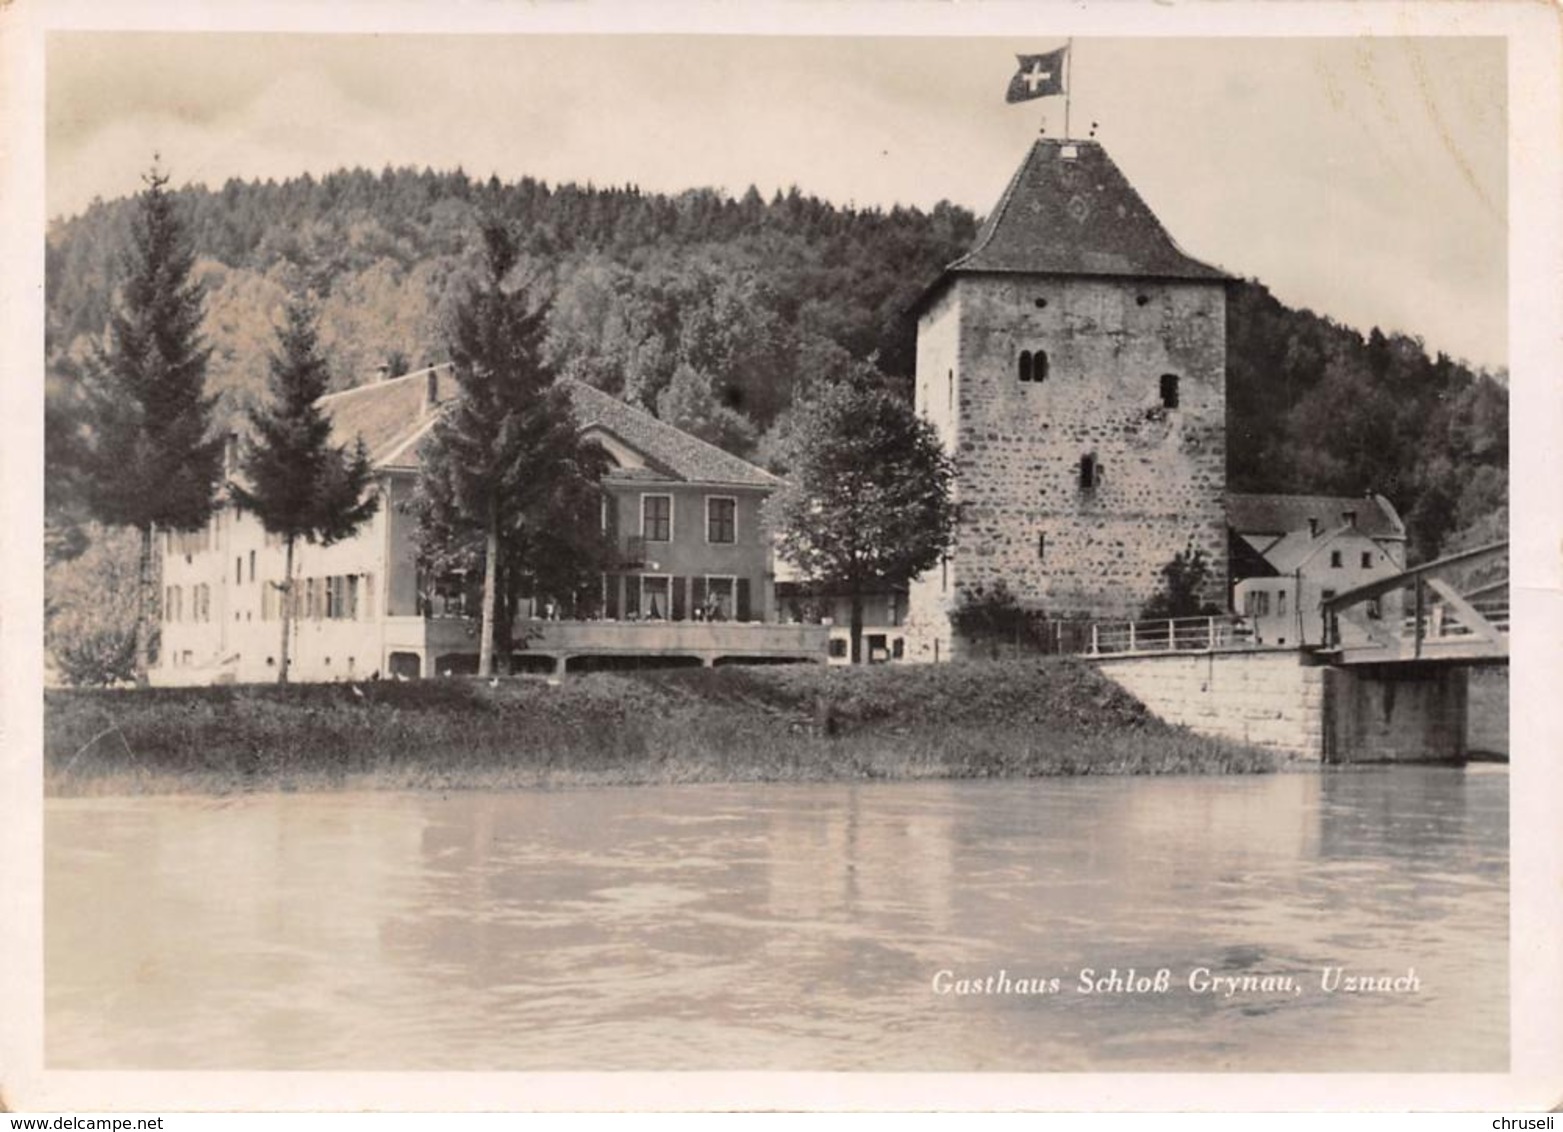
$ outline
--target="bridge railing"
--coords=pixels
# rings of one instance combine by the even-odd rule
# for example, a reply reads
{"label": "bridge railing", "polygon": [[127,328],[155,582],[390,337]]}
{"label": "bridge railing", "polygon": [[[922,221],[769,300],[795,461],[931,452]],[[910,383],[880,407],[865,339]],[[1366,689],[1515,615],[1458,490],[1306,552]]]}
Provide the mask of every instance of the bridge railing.
{"label": "bridge railing", "polygon": [[1255,646],[1252,628],[1241,618],[1228,615],[1095,623],[1091,625],[1088,655],[1153,652],[1195,652]]}
{"label": "bridge railing", "polygon": [[1427,656],[1458,657],[1505,653],[1509,628],[1508,543],[1496,543],[1455,554],[1332,597],[1323,602],[1324,650],[1350,660],[1412,660]]}

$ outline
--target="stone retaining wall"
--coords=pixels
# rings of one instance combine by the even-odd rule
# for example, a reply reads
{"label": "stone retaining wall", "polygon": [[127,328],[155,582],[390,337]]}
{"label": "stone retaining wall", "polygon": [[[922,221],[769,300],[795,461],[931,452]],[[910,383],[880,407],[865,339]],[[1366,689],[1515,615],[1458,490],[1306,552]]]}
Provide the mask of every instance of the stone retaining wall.
{"label": "stone retaining wall", "polygon": [[1301,759],[1322,759],[1324,748],[1324,671],[1295,650],[1249,650],[1172,656],[1149,655],[1100,661],[1098,670],[1145,704],[1160,719],[1203,735],[1241,742]]}

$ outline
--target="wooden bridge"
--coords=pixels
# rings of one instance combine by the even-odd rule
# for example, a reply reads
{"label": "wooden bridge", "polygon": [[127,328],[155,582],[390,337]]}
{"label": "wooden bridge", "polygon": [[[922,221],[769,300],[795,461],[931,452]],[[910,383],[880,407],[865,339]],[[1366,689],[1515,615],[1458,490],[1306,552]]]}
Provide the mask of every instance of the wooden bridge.
{"label": "wooden bridge", "polygon": [[1432,662],[1505,662],[1509,652],[1509,547],[1506,540],[1461,552],[1337,595],[1323,602],[1324,640],[1317,652],[1332,665]]}

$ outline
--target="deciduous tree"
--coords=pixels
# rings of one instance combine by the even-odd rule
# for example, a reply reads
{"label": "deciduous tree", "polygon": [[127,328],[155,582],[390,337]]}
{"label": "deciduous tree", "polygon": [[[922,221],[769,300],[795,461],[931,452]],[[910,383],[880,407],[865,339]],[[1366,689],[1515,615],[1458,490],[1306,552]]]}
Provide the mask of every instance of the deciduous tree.
{"label": "deciduous tree", "polygon": [[864,366],[856,380],[825,386],[794,411],[786,444],[790,480],[770,504],[770,519],[778,534],[778,552],[813,583],[846,590],[851,596],[851,660],[860,664],[864,594],[874,586],[903,584],[938,563],[949,547],[953,526],[953,508],[949,494],[954,470],[931,425],[917,416],[910,405],[877,386]]}

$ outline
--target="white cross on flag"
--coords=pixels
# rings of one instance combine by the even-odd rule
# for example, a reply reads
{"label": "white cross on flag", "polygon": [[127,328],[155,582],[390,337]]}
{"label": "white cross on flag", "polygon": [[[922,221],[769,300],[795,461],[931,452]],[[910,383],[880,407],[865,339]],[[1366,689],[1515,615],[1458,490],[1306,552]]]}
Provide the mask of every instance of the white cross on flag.
{"label": "white cross on flag", "polygon": [[1066,47],[1046,54],[1036,55],[1016,55],[1020,66],[1010,82],[1006,96],[1006,102],[1013,103],[1064,93],[1063,69],[1067,51]]}

